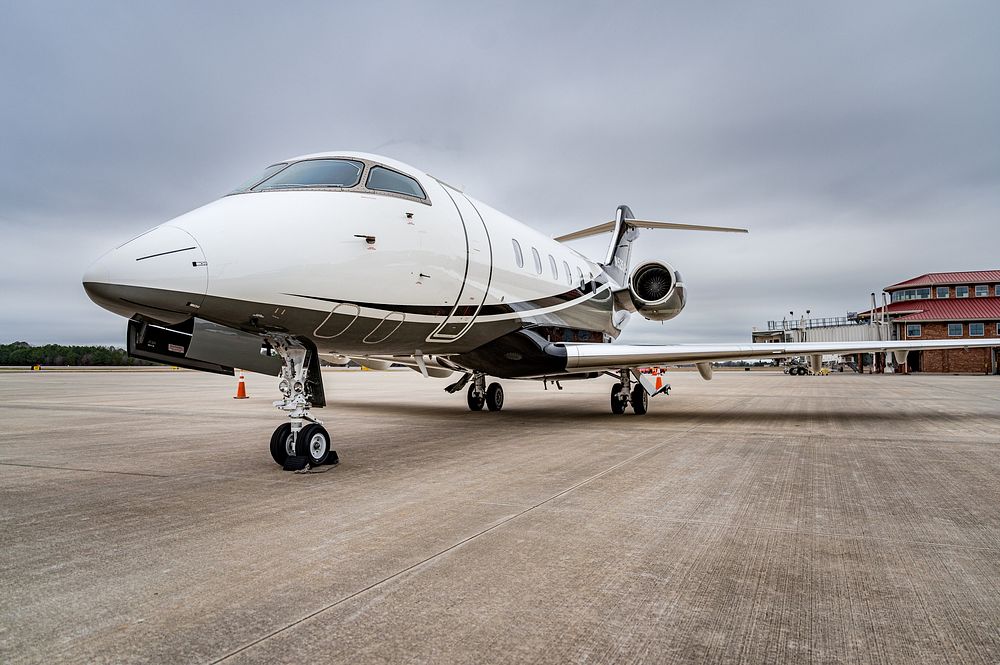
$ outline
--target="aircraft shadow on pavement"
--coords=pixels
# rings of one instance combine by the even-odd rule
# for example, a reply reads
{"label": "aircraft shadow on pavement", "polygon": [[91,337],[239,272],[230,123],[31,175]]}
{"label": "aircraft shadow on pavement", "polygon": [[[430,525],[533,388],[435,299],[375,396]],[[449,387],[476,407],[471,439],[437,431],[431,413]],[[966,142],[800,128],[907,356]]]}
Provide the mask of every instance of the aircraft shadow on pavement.
{"label": "aircraft shadow on pavement", "polygon": [[567,410],[566,403],[548,405],[512,405],[499,413],[470,411],[462,404],[447,402],[432,405],[400,402],[336,401],[329,405],[335,409],[340,406],[359,411],[407,416],[430,416],[494,427],[500,418],[507,424],[551,424],[569,420],[575,423],[583,421],[594,423],[612,421],[632,425],[669,422],[685,422],[692,424],[703,420],[712,425],[801,423],[826,424],[854,422],[875,423],[901,423],[909,421],[934,422],[949,422],[958,418],[1000,422],[1000,413],[957,414],[942,412],[937,413],[924,411],[918,414],[895,411],[842,410],[785,410],[763,409],[748,410],[716,409],[677,409],[668,404],[660,405],[651,402],[649,411],[639,418],[629,410],[620,416],[601,409],[605,405],[582,401]]}

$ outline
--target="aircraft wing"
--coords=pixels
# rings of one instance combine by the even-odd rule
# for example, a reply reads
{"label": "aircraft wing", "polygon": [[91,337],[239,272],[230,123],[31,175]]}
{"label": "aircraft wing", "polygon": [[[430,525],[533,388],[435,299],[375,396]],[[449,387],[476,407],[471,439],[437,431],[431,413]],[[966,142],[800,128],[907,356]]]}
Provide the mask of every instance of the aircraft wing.
{"label": "aircraft wing", "polygon": [[566,371],[587,371],[638,367],[650,365],[680,365],[737,360],[780,358],[817,355],[846,355],[860,353],[893,352],[897,354],[897,362],[902,362],[905,352],[916,350],[963,349],[1000,346],[1000,338],[969,339],[968,338],[947,340],[870,341],[831,343],[809,342],[799,343],[700,344],[662,345],[624,345],[601,343],[561,344],[567,355]]}

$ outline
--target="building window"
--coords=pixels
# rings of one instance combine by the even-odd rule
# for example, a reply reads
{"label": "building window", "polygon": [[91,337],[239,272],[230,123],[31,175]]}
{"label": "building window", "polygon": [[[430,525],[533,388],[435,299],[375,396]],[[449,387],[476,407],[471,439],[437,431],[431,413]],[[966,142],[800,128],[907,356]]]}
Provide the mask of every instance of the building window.
{"label": "building window", "polygon": [[535,270],[538,275],[542,274],[542,264],[541,260],[540,255],[536,248],[532,246],[532,253],[534,264]]}
{"label": "building window", "polygon": [[518,268],[523,268],[524,263],[523,261],[523,257],[520,245],[516,239],[512,239],[512,242],[515,260]]}
{"label": "building window", "polygon": [[989,293],[988,285],[976,285],[975,288],[975,297],[988,297]]}
{"label": "building window", "polygon": [[948,323],[948,336],[953,337],[961,337],[963,334],[963,324],[959,323]]}
{"label": "building window", "polygon": [[936,287],[936,297],[940,299],[949,297],[949,287],[945,286]]}
{"label": "building window", "polygon": [[906,334],[907,338],[921,337],[921,324],[907,324],[906,329]]}
{"label": "building window", "polygon": [[1000,323],[997,323],[996,326],[996,334],[999,338],[1000,336]]}
{"label": "building window", "polygon": [[929,286],[924,288],[909,289],[892,292],[890,301],[895,302],[922,299],[931,299],[931,290]]}
{"label": "building window", "polygon": [[996,296],[1000,296],[1000,284],[998,284],[994,286],[994,295]]}
{"label": "building window", "polygon": [[969,286],[955,286],[956,294],[956,298],[964,298],[969,296]]}
{"label": "building window", "polygon": [[980,337],[984,336],[984,323],[969,323],[969,335],[972,337]]}

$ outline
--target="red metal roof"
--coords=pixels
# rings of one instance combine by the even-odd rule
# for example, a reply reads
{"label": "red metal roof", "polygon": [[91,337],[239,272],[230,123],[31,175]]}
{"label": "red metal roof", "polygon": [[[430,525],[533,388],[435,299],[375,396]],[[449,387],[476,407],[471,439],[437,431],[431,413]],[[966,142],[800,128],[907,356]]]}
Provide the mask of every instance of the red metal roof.
{"label": "red metal roof", "polygon": [[[972,320],[1000,321],[1000,297],[959,298],[916,300],[890,303],[887,308],[887,312],[894,321],[950,321],[954,322]],[[861,312],[858,316],[867,317],[870,312]]]}
{"label": "red metal roof", "polygon": [[969,285],[993,283],[1000,283],[1000,270],[984,270],[977,271],[930,273],[885,287],[885,291],[895,290],[903,288],[942,285]]}

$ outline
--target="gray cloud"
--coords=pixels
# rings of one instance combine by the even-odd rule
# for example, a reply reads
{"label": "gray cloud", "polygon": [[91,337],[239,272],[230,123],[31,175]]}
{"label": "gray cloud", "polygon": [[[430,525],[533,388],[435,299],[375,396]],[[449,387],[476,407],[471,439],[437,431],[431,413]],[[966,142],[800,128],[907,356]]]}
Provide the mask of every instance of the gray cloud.
{"label": "gray cloud", "polygon": [[[329,3],[13,4],[0,27],[0,76],[6,101],[0,108],[0,225],[5,247],[0,283],[5,315],[0,322],[0,340],[121,343],[123,322],[89,303],[78,282],[85,265],[118,240],[213,199],[262,165],[282,157],[327,149],[355,148],[388,154],[466,188],[471,195],[552,234],[605,220],[622,201],[644,217],[752,227],[749,237],[646,232],[641,255],[668,259],[684,273],[693,297],[681,318],[663,325],[635,321],[626,341],[746,340],[749,328],[791,310],[833,315],[864,307],[869,291],[926,271],[993,268],[1000,234],[1000,45],[994,35],[1000,12],[995,2],[897,3],[734,3],[727,7],[656,3],[508,3],[474,8],[466,3],[375,3],[358,7]],[[599,256],[602,240],[579,243]]]}

